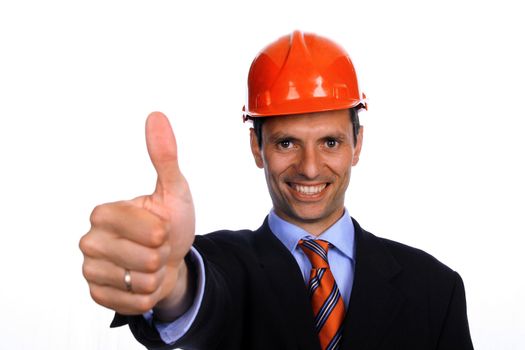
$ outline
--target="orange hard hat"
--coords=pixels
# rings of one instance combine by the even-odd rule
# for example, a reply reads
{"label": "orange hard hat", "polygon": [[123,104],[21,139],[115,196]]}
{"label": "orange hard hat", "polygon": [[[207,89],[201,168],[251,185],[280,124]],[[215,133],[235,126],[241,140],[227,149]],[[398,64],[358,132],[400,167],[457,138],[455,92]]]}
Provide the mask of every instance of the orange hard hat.
{"label": "orange hard hat", "polygon": [[357,107],[367,108],[366,96],[360,92],[355,70],[350,58],[343,48],[329,39],[313,34],[296,31],[289,35],[283,36],[263,49],[256,57],[252,63],[248,77],[248,100],[243,110],[243,118],[272,116],[307,113],[343,109]]}

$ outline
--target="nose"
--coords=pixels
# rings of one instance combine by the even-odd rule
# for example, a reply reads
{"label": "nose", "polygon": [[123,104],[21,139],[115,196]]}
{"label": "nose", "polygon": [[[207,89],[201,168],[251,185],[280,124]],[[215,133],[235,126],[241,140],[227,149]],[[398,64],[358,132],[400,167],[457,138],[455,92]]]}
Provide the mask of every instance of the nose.
{"label": "nose", "polygon": [[297,170],[299,174],[310,180],[316,179],[319,175],[322,167],[321,161],[321,157],[318,150],[313,146],[311,147],[305,147],[300,154],[297,165]]}

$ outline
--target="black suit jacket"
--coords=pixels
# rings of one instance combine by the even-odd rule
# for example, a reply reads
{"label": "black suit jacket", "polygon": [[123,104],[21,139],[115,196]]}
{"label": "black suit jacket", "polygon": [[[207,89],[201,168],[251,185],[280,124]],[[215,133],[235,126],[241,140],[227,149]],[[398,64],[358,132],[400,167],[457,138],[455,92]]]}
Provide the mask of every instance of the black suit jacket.
{"label": "black suit jacket", "polygon": [[[167,346],[162,342],[156,330],[145,322],[142,316],[126,317],[117,314],[111,326],[128,323],[135,337],[149,349],[223,349],[227,350],[248,349],[283,349],[320,350],[320,345],[313,326],[313,315],[302,274],[292,255],[271,232],[266,219],[264,223],[257,231],[219,231],[203,236],[197,236],[194,245],[204,258],[206,278],[204,299],[195,321],[187,333],[177,343]],[[410,350],[438,349],[448,350],[473,348],[469,332],[463,283],[459,275],[425,252],[388,240],[379,238],[363,230],[355,220],[356,260],[354,282],[345,320],[341,349],[356,350],[389,349]]]}

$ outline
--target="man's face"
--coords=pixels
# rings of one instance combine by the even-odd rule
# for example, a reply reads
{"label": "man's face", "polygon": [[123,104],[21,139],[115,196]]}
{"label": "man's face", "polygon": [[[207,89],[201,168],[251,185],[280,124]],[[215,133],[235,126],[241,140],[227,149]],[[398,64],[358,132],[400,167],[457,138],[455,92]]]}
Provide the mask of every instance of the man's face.
{"label": "man's face", "polygon": [[354,148],[352,124],[347,110],[333,111],[278,117],[268,117],[262,127],[262,148],[258,147],[257,138],[253,129],[251,131],[251,147],[257,166],[264,169],[268,187],[276,214],[282,218],[303,228],[312,234],[319,235],[339,219],[344,212],[344,196],[350,180],[351,167],[357,164],[362,142],[362,129]]}

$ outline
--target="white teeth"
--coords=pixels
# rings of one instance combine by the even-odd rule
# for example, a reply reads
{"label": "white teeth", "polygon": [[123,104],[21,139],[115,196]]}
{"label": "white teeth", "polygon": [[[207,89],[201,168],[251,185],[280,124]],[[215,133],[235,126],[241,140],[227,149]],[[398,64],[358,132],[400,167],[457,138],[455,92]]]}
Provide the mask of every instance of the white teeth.
{"label": "white teeth", "polygon": [[292,185],[294,189],[295,190],[303,194],[309,195],[313,195],[318,193],[322,191],[326,186],[326,184],[319,185],[315,186],[307,186],[295,184]]}

